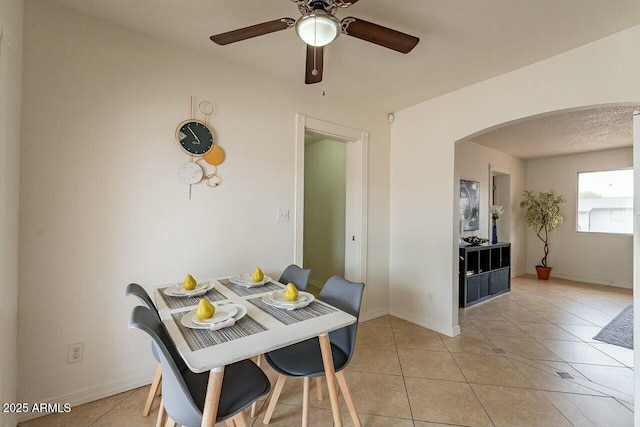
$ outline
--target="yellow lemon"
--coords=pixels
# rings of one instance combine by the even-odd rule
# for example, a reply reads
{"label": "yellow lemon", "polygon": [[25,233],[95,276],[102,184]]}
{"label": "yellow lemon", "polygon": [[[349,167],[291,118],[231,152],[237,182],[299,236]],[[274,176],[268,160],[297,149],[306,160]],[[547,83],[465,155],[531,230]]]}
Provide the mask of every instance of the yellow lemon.
{"label": "yellow lemon", "polygon": [[293,283],[289,282],[286,286],[284,294],[285,299],[289,301],[295,301],[299,298],[299,293],[297,289]]}
{"label": "yellow lemon", "polygon": [[197,283],[195,279],[189,274],[188,273],[184,280],[183,285],[184,289],[187,290],[192,290],[196,288]]}
{"label": "yellow lemon", "polygon": [[200,299],[196,313],[196,315],[200,320],[208,319],[214,316],[215,312],[215,308],[206,298]]}
{"label": "yellow lemon", "polygon": [[262,271],[259,267],[256,267],[252,276],[252,280],[255,282],[260,282],[264,279],[264,275]]}

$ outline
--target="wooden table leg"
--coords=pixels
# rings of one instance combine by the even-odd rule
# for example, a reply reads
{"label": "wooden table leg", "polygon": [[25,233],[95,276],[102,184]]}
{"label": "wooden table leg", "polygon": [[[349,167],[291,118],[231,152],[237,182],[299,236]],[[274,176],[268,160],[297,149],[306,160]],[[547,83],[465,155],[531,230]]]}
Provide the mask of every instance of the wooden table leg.
{"label": "wooden table leg", "polygon": [[336,382],[335,371],[333,362],[330,342],[327,334],[321,334],[319,338],[322,356],[330,399],[334,421],[334,427],[343,427],[336,386]]}
{"label": "wooden table leg", "polygon": [[217,417],[217,413],[221,391],[224,373],[224,367],[225,366],[211,369],[206,392],[204,409],[201,427],[214,427],[215,422]]}
{"label": "wooden table leg", "polygon": [[[257,414],[257,401],[254,401],[251,406],[251,410],[250,415],[252,418],[256,416]],[[258,355],[255,362],[258,367],[261,367],[263,356],[261,353],[260,355]]]}
{"label": "wooden table leg", "polygon": [[308,427],[309,423],[309,411],[310,391],[310,387],[311,377],[303,377],[303,407],[301,427]]}

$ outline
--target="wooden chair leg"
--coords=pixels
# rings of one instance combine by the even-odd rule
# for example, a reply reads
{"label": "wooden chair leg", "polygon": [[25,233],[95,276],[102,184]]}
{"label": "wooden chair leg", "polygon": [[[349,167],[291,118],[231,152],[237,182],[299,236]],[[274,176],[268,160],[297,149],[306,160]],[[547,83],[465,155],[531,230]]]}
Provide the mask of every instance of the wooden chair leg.
{"label": "wooden chair leg", "polygon": [[162,376],[162,366],[158,362],[154,377],[152,381],[150,389],[145,406],[143,410],[143,416],[148,416],[150,412],[152,405],[158,391],[160,384]]}
{"label": "wooden chair leg", "polygon": [[353,421],[355,427],[361,427],[361,422],[359,416],[357,412],[351,395],[346,382],[343,371],[341,371],[336,373],[336,377],[349,411]]}
{"label": "wooden chair leg", "polygon": [[316,377],[316,382],[317,396],[319,401],[322,401],[323,399],[322,386],[322,377]]}
{"label": "wooden chair leg", "polygon": [[167,420],[165,424],[165,427],[176,427],[176,422],[169,417],[167,417]]}
{"label": "wooden chair leg", "polygon": [[309,415],[310,386],[311,378],[309,377],[303,377],[303,401],[302,416],[302,420],[301,427],[308,427]]}
{"label": "wooden chair leg", "polygon": [[237,414],[232,419],[237,427],[248,427],[248,424],[247,419],[244,413],[244,411],[242,411]]}
{"label": "wooden chair leg", "polygon": [[274,411],[285,382],[287,378],[283,375],[279,375],[275,386],[272,392],[268,407],[265,413],[265,416],[263,420],[264,425],[269,423]]}
{"label": "wooden chair leg", "polygon": [[235,427],[235,424],[232,418],[230,418],[226,420],[225,423],[227,427]]}
{"label": "wooden chair leg", "polygon": [[[257,401],[254,401],[251,406],[251,410],[250,415],[252,418],[257,416]],[[261,354],[259,355],[258,355],[255,362],[258,367],[262,367],[261,366],[263,359],[263,355]]]}
{"label": "wooden chair leg", "polygon": [[163,427],[166,421],[166,412],[164,408],[164,404],[162,399],[161,398],[160,402],[156,424],[156,427]]}

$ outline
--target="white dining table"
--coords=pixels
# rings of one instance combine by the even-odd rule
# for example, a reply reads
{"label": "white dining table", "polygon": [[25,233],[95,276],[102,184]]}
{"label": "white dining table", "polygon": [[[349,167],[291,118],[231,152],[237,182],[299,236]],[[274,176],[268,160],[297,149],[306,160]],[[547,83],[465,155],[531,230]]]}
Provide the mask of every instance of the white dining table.
{"label": "white dining table", "polygon": [[[238,336],[224,337],[222,342],[196,340],[190,335],[199,333],[180,324],[180,317],[197,308],[197,298],[184,299],[166,296],[162,290],[177,283],[171,283],[154,287],[154,299],[164,326],[182,358],[190,370],[197,373],[210,371],[202,420],[202,427],[213,427],[216,419],[225,366],[233,363],[315,337],[319,338],[334,422],[335,426],[342,427],[342,420],[338,400],[336,379],[328,333],[357,322],[355,317],[317,299],[308,308],[311,315],[301,320],[293,319],[292,315],[300,316],[303,312],[297,313],[284,310],[280,313],[273,313],[273,309],[260,304],[261,298],[276,289],[284,289],[284,285],[273,280],[267,286],[251,288],[237,288],[229,283],[230,276],[198,281],[202,283],[212,283],[214,288],[203,297],[216,302],[230,302],[244,306],[247,310],[244,324],[249,324],[251,332],[245,336]],[[242,322],[241,318],[236,324]]]}

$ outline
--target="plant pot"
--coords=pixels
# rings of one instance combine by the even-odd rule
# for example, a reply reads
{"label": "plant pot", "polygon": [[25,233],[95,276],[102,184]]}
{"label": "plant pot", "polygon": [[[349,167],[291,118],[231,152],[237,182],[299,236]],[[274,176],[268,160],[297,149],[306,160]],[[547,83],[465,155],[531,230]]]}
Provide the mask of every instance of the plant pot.
{"label": "plant pot", "polygon": [[550,275],[551,269],[553,268],[549,267],[546,267],[539,265],[534,268],[536,268],[537,276],[538,280],[548,280]]}

